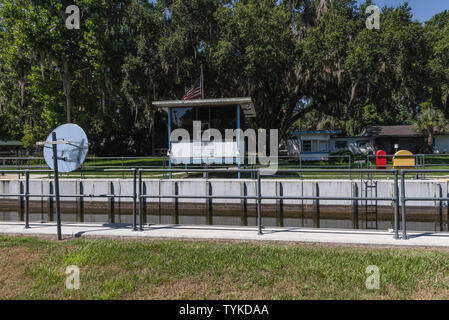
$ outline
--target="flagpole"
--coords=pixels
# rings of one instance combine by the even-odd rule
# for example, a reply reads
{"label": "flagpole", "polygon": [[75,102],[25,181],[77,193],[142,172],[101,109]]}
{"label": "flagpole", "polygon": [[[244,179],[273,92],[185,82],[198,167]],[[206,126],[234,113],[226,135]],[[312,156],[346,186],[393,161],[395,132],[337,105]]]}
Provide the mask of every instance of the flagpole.
{"label": "flagpole", "polygon": [[201,89],[201,98],[204,99],[204,90],[203,75],[203,66],[201,63],[201,79],[200,83]]}

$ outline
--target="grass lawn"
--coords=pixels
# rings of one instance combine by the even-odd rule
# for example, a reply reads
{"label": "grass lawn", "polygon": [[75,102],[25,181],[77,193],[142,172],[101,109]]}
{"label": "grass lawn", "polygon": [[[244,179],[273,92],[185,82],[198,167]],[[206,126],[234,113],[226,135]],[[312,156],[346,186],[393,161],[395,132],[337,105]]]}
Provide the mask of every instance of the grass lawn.
{"label": "grass lawn", "polygon": [[[429,299],[449,297],[449,251],[405,249],[357,248],[307,245],[185,241],[80,239],[59,242],[38,238],[0,236],[0,299],[223,299],[369,299],[373,298],[388,299]],[[65,270],[70,264],[80,267],[80,290],[69,290],[65,288],[66,277]],[[368,265],[377,265],[380,271],[380,290],[368,290],[364,284],[368,276],[365,272]]]}

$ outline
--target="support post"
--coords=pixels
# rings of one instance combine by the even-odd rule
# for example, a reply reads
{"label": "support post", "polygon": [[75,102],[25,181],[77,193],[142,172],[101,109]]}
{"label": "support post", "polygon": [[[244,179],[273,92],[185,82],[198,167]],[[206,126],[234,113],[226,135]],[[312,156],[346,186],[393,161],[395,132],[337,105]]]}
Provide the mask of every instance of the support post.
{"label": "support post", "polygon": [[[315,212],[316,214],[315,219],[315,228],[320,228],[320,203],[318,199],[314,200],[313,200],[314,202]],[[312,189],[313,195],[313,196],[318,198],[320,197],[319,184],[320,183],[316,182],[312,184],[313,191]]]}
{"label": "support post", "polygon": [[168,151],[167,155],[169,163],[169,179],[172,179],[172,170],[171,172],[172,166],[172,162],[170,153],[171,149],[171,110],[172,109],[168,108]]}
{"label": "support post", "polygon": [[[54,143],[52,147],[53,147],[53,153],[54,175],[54,183],[56,206],[57,229],[57,232],[58,240],[62,240],[61,223],[60,201],[59,182],[58,162],[57,155],[57,145],[58,144]],[[57,141],[56,132],[52,132],[52,137],[53,143]]]}
{"label": "support post", "polygon": [[406,205],[405,186],[405,175],[403,170],[401,170],[401,195],[402,223],[402,238],[403,240],[407,240],[406,225]]}
{"label": "support post", "polygon": [[240,201],[241,207],[241,213],[242,211],[241,220],[241,224],[242,226],[246,226],[248,225],[247,218],[247,200],[248,199],[244,198],[247,194],[246,189],[246,185],[244,181],[240,181],[240,196],[242,197]]}
{"label": "support post", "polygon": [[[359,228],[358,219],[358,200],[353,200],[353,225],[354,229],[358,229]],[[358,197],[358,188],[357,183],[353,183],[353,197]]]}
{"label": "support post", "polygon": [[136,192],[137,185],[136,187],[137,181],[137,173],[136,168],[133,168],[133,230],[136,231],[137,231],[137,218],[136,214],[137,208],[137,190]]}
{"label": "support post", "polygon": [[30,228],[29,223],[29,191],[30,177],[29,170],[26,170],[26,174],[25,191],[25,227],[26,229]]}
{"label": "support post", "polygon": [[[18,181],[18,194],[19,192],[18,201],[18,206],[19,210],[21,213],[22,215],[24,203],[23,202],[24,196],[23,196],[25,191],[24,190],[23,182],[20,180],[19,180]],[[19,174],[19,178],[20,179],[20,172]]]}
{"label": "support post", "polygon": [[139,179],[138,184],[139,185],[138,190],[139,208],[139,230],[142,231],[143,231],[143,210],[142,191],[142,173],[140,169],[139,168],[138,179]]}
{"label": "support post", "polygon": [[257,173],[257,197],[257,219],[258,231],[258,235],[262,235],[262,230],[261,211],[261,179],[260,170],[258,170]]}
{"label": "support post", "polygon": [[[49,212],[52,211],[53,207],[53,199],[51,196],[49,198],[48,196],[48,200],[47,198]],[[53,189],[54,190],[52,183],[52,181],[49,181],[48,187],[49,187],[48,191],[49,194],[53,194],[54,193]]]}
{"label": "support post", "polygon": [[395,197],[394,206],[394,238],[395,240],[399,240],[399,201],[400,203],[399,194],[398,174],[398,170],[395,170],[394,177],[394,187],[393,185],[394,191],[394,199]]}
{"label": "support post", "polygon": [[[284,226],[283,219],[283,203],[282,199],[276,199],[276,223],[278,227],[282,227]],[[280,181],[275,183],[276,187],[276,196],[278,197],[282,197],[283,195],[283,186],[281,182]]]}
{"label": "support post", "polygon": [[[440,226],[440,231],[442,231],[444,230],[443,219],[443,200],[442,202],[441,200],[437,202],[437,213],[439,218]],[[443,192],[441,184],[438,183],[436,187],[437,187],[437,195],[439,198],[443,198]]]}
{"label": "support post", "polygon": [[237,162],[239,171],[238,172],[238,179],[242,178],[241,177],[241,171],[240,173],[241,165],[241,157],[244,155],[240,154],[240,126],[241,128],[240,121],[240,115],[241,109],[240,105],[237,105],[237,146]]}
{"label": "support post", "polygon": [[114,183],[115,182],[111,181],[107,184],[109,184],[109,193],[111,196],[109,199],[109,223],[114,223],[114,199],[115,201],[114,192]]}
{"label": "support post", "polygon": [[[206,209],[207,221],[208,225],[213,225],[213,219],[212,202],[212,198],[206,198]],[[210,182],[211,181],[206,180],[205,183],[205,195],[208,196],[212,196],[213,191],[212,190],[212,186]]]}
{"label": "support post", "polygon": [[83,181],[80,181],[79,184],[79,193],[80,197],[78,198],[79,216],[79,222],[84,222],[84,188]]}

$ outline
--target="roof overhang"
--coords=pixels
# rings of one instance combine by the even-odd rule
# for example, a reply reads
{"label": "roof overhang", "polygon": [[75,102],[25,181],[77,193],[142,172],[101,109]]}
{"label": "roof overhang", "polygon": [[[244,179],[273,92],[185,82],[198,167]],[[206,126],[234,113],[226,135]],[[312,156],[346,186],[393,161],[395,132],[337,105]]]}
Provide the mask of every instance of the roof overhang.
{"label": "roof overhang", "polygon": [[210,99],[186,100],[155,101],[151,104],[167,112],[169,108],[177,108],[200,107],[221,106],[223,107],[240,105],[241,109],[246,117],[250,118],[256,116],[256,113],[252,99],[249,97],[243,97],[239,98],[232,98]]}
{"label": "roof overhang", "polygon": [[312,135],[323,134],[327,135],[336,134],[341,134],[342,132],[342,130],[315,130],[313,131],[291,131],[290,134],[293,135]]}
{"label": "roof overhang", "polygon": [[23,143],[19,141],[0,141],[0,146],[13,146],[22,147],[23,145]]}

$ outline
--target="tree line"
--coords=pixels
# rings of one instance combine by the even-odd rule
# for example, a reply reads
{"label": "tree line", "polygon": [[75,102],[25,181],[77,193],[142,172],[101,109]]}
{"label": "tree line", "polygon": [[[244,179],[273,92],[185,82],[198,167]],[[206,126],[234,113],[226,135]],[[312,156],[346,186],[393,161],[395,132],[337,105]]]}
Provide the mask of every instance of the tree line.
{"label": "tree line", "polygon": [[[74,122],[84,128],[90,139],[92,153],[99,155],[145,155],[167,145],[166,114],[152,106],[152,101],[180,99],[199,76],[200,66],[204,66],[204,85],[206,98],[252,96],[258,115],[249,125],[255,128],[279,129],[280,139],[285,139],[291,129],[343,129],[347,135],[357,135],[364,126],[415,123],[417,130],[432,134],[435,126],[443,128],[449,115],[449,11],[444,11],[423,24],[413,19],[409,4],[381,8],[380,29],[368,30],[366,8],[373,3],[369,0],[360,5],[354,0],[161,0],[153,1],[130,0],[0,0],[0,140],[18,139],[31,149],[55,127],[66,122]],[[66,28],[66,7],[74,4],[81,8],[80,30]]]}

